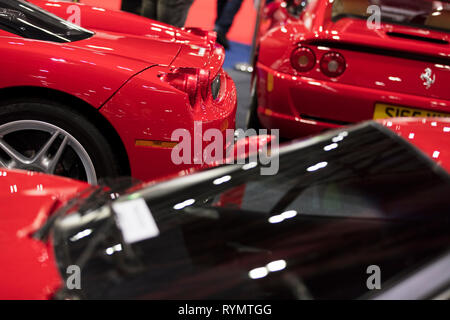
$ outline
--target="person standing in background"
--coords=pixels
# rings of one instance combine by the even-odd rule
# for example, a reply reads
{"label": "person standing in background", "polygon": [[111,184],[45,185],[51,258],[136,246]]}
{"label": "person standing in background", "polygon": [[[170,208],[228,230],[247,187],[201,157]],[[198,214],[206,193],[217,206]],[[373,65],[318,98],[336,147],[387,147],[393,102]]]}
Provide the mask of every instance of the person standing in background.
{"label": "person standing in background", "polygon": [[217,16],[215,22],[215,27],[214,29],[217,33],[217,40],[220,44],[224,46],[225,49],[229,49],[229,44],[228,40],[226,36],[233,23],[234,18],[241,7],[243,0],[217,0]]}
{"label": "person standing in background", "polygon": [[183,27],[185,23],[189,10],[194,0],[143,0],[142,9],[142,15],[148,18],[156,20],[178,27]]}
{"label": "person standing in background", "polygon": [[189,10],[194,0],[122,0],[122,10],[133,13],[142,15],[148,18],[172,25],[178,27],[183,27],[185,23]]}
{"label": "person standing in background", "polygon": [[142,4],[142,0],[123,0],[122,3],[121,10],[137,14],[140,14],[141,12]]}

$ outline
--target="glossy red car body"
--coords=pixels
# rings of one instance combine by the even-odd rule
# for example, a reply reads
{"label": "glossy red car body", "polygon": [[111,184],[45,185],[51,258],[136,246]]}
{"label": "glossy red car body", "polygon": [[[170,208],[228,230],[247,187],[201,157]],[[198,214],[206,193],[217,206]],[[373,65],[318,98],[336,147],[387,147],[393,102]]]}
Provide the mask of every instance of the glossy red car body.
{"label": "glossy red car body", "polygon": [[[38,173],[2,170],[0,174],[0,210],[2,223],[0,229],[0,263],[1,267],[0,280],[0,299],[49,299],[62,284],[59,276],[51,242],[45,244],[30,237],[30,234],[41,226],[48,216],[77,193],[89,187],[86,183]],[[450,132],[450,119],[435,120],[406,118],[379,121],[385,126],[419,149],[448,172],[450,172],[450,147],[448,143]]]}
{"label": "glossy red car body", "polygon": [[[0,93],[18,92],[24,96],[31,87],[34,93],[58,92],[71,99],[76,99],[79,103],[80,112],[85,112],[87,107],[99,114],[102,122],[117,134],[107,138],[118,154],[125,152],[132,176],[142,180],[157,178],[189,167],[189,165],[176,165],[170,160],[172,131],[183,128],[193,133],[194,122],[199,121],[205,129],[216,128],[222,131],[235,128],[236,94],[234,83],[223,70],[224,48],[215,44],[215,34],[194,29],[182,30],[128,13],[68,2],[33,0],[31,2],[64,19],[69,19],[78,11],[82,26],[95,32],[93,36],[84,40],[66,43],[60,43],[26,39],[0,29],[0,44],[2,76],[0,80]],[[214,100],[210,94],[205,98],[199,98],[192,107],[188,95],[161,80],[161,74],[170,74],[174,68],[204,68],[212,81],[216,75],[221,75],[222,85],[218,99]]]}
{"label": "glossy red car body", "polygon": [[[413,116],[415,108],[423,110],[422,116],[441,116],[450,113],[450,92],[447,87],[450,80],[450,58],[449,33],[431,28],[420,28],[404,25],[382,22],[379,29],[368,29],[366,19],[347,16],[332,20],[333,3],[346,2],[351,5],[358,5],[363,15],[371,2],[367,0],[342,0],[336,1],[318,0],[310,2],[298,17],[291,16],[283,3],[271,4],[267,11],[269,21],[264,25],[259,41],[259,51],[255,68],[258,120],[263,127],[280,130],[281,135],[288,138],[300,136],[368,119],[381,118],[382,114],[375,115],[376,104],[394,106],[395,112],[388,112],[394,116]],[[344,71],[342,75],[335,77],[326,76],[320,67],[321,57],[330,52],[340,53],[345,59]],[[292,67],[291,53],[300,46],[310,48],[315,56],[314,67],[309,71],[301,72]],[[404,5],[413,7],[420,2],[412,1]],[[431,71],[428,86],[426,85],[428,67]],[[433,13],[428,19],[437,18]],[[447,17],[449,12],[445,12],[442,17]]]}
{"label": "glossy red car body", "polygon": [[[72,2],[79,2],[84,3],[89,5],[93,5],[115,10],[120,10],[122,4],[122,0],[106,0],[108,1],[100,0],[88,0],[74,1],[72,0]],[[67,0],[69,1],[71,0]]]}
{"label": "glossy red car body", "polygon": [[37,173],[21,171],[0,170],[0,209],[1,217],[0,246],[2,253],[0,257],[1,273],[0,299],[50,299],[56,289],[61,286],[61,280],[56,265],[51,244],[32,239],[30,234],[46,221],[50,214],[76,194],[89,186],[88,184],[64,178]]}

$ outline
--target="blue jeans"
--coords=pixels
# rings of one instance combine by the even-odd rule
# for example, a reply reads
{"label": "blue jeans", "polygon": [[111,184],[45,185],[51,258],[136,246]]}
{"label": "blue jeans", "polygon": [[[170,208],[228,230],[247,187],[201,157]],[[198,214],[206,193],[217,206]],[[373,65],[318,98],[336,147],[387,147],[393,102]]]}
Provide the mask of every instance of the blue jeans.
{"label": "blue jeans", "polygon": [[232,25],[235,16],[241,7],[243,0],[217,0],[217,17],[215,23],[215,30],[224,34],[227,34]]}

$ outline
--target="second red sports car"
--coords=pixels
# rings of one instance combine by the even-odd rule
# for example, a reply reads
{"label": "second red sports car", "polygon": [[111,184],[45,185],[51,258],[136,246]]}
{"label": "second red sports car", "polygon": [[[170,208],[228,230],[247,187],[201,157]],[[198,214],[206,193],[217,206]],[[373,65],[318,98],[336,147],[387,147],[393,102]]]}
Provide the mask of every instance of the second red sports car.
{"label": "second red sports car", "polygon": [[[178,29],[127,13],[109,10],[98,7],[68,2],[37,0],[0,0],[0,151],[0,166],[55,174],[95,183],[100,177],[128,175],[144,180],[159,177],[187,168],[191,164],[175,165],[171,160],[171,152],[178,141],[172,141],[172,132],[177,129],[185,129],[193,135],[195,121],[204,129],[214,128],[222,131],[235,128],[236,96],[234,83],[222,68],[224,57],[224,49],[215,43],[215,34],[195,29]],[[84,27],[69,23],[66,19],[79,23]]]}
{"label": "second red sports car", "polygon": [[285,137],[296,137],[363,120],[403,116],[450,116],[450,92],[447,87],[450,82],[450,4],[446,1],[420,0],[413,1],[405,0],[326,0],[306,1],[279,1],[276,8],[273,3],[268,11],[271,27],[260,36],[255,73],[256,77],[254,98],[249,119],[249,127],[280,128],[280,134]]}

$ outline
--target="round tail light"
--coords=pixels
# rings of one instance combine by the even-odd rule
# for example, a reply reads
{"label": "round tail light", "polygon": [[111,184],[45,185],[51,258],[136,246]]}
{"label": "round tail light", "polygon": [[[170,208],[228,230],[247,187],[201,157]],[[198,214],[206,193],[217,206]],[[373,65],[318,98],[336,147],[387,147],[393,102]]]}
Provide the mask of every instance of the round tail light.
{"label": "round tail light", "polygon": [[297,48],[292,52],[290,60],[291,60],[291,64],[297,71],[301,72],[305,72],[309,71],[315,66],[316,62],[316,57],[314,53],[310,48],[304,47],[301,47]]}
{"label": "round tail light", "polygon": [[337,77],[343,74],[346,68],[346,62],[344,58],[340,53],[334,52],[325,53],[320,62],[320,66],[321,70],[326,76],[331,77]]}
{"label": "round tail light", "polygon": [[192,107],[195,105],[197,100],[198,95],[199,91],[205,101],[209,92],[210,74],[208,70],[199,69],[195,68],[181,68],[183,67],[175,69],[170,73],[162,74],[160,78],[164,81],[168,82],[169,84],[177,89],[187,93]]}

